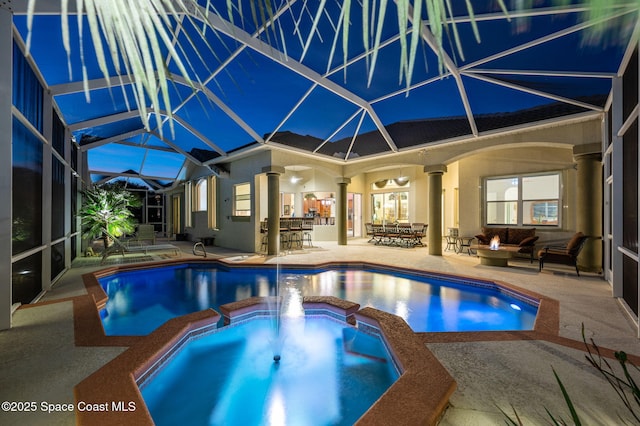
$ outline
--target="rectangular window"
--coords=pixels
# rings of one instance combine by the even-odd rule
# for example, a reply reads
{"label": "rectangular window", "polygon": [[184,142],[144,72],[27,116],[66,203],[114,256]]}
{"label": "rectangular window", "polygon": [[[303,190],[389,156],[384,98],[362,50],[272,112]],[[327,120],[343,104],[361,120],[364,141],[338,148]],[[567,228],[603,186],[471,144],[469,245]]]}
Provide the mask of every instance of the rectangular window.
{"label": "rectangular window", "polygon": [[78,208],[77,204],[78,198],[78,185],[79,177],[74,173],[71,178],[71,198],[70,196],[71,202],[70,208],[71,220],[71,232],[72,234],[78,231]]}
{"label": "rectangular window", "polygon": [[519,177],[507,177],[505,178],[487,179],[485,186],[486,190],[485,194],[486,204],[486,220],[487,224],[505,224],[514,225],[518,224],[518,187]]}
{"label": "rectangular window", "polygon": [[36,75],[26,59],[17,45],[14,42],[13,49],[13,85],[12,96],[13,104],[34,127],[38,132],[42,134],[43,128],[43,95],[44,91]]}
{"label": "rectangular window", "polygon": [[551,174],[553,175],[531,176],[525,176],[521,178],[522,186],[523,214],[522,225],[545,225],[558,226],[559,222],[559,215],[558,211],[560,195],[560,178],[559,174]]}
{"label": "rectangular window", "polygon": [[52,146],[55,151],[64,159],[66,154],[65,132],[65,128],[57,113],[56,114],[55,109],[52,114]]}
{"label": "rectangular window", "polygon": [[622,166],[623,181],[624,181],[622,204],[623,223],[622,242],[623,246],[635,253],[638,253],[638,179],[639,175],[638,168],[638,120],[634,120],[633,125],[624,133],[622,148],[623,155]]}
{"label": "rectangular window", "polygon": [[42,213],[43,169],[43,148],[41,140],[22,124],[18,119],[13,118],[13,150],[12,154],[13,170],[13,180],[15,187],[23,190],[13,190],[12,244],[13,256],[42,244]]}
{"label": "rectangular window", "polygon": [[540,175],[527,175],[493,178],[486,178],[485,183],[485,217],[487,225],[547,226],[560,226],[559,212],[560,200],[560,173],[551,173]]}
{"label": "rectangular window", "polygon": [[12,303],[19,303],[26,304],[30,303],[39,295],[42,290],[42,252],[38,252],[12,264]]}
{"label": "rectangular window", "polygon": [[403,192],[391,192],[372,194],[373,215],[372,220],[373,223],[382,224],[398,222],[408,222],[409,200],[409,192]]}
{"label": "rectangular window", "polygon": [[54,156],[52,156],[52,168],[51,193],[52,197],[51,202],[51,237],[53,241],[64,236],[65,232],[65,179],[66,169],[65,165]]}
{"label": "rectangular window", "polygon": [[53,281],[58,275],[64,271],[65,267],[65,240],[51,246],[51,272],[50,279]]}
{"label": "rectangular window", "polygon": [[234,203],[233,216],[251,216],[251,188],[250,183],[244,183],[242,184],[238,184],[234,186]]}

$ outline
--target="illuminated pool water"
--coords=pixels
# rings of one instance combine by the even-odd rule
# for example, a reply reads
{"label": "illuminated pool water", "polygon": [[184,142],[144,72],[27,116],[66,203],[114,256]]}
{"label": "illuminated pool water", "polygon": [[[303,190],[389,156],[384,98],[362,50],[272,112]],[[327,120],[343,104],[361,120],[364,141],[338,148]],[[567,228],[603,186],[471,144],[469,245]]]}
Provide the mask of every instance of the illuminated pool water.
{"label": "illuminated pool water", "polygon": [[[510,294],[485,281],[472,281],[468,279],[451,280],[406,272],[398,272],[372,268],[361,269],[340,267],[335,269],[302,270],[298,269],[282,269],[279,274],[281,285],[291,285],[301,290],[303,296],[333,296],[395,314],[403,318],[415,332],[450,331],[532,330],[538,306],[515,294]],[[220,305],[255,296],[271,296],[276,295],[277,269],[268,267],[228,267],[221,265],[183,264],[150,269],[121,272],[100,278],[100,284],[109,298],[101,314],[106,335],[146,335],[170,318],[209,308],[217,310]]]}
{"label": "illuminated pool water", "polygon": [[352,425],[397,379],[399,374],[380,337],[364,333],[346,324],[327,317],[303,317],[284,320],[282,359],[276,364],[272,359],[273,321],[268,318],[256,318],[233,325],[187,343],[154,377],[140,386],[142,395],[156,425],[254,425],[261,424],[284,425]]}

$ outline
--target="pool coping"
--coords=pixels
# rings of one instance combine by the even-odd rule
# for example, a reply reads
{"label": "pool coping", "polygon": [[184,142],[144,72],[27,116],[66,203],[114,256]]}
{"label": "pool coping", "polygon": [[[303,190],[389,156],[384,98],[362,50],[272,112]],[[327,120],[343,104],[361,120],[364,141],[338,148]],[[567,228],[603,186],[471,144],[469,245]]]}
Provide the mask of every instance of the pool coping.
{"label": "pool coping", "polygon": [[[435,425],[446,409],[451,395],[456,389],[455,381],[444,367],[405,322],[400,317],[369,307],[361,309],[358,304],[333,297],[313,296],[303,300],[304,310],[313,311],[312,315],[325,315],[349,323],[356,323],[364,329],[373,330],[383,339],[401,374],[386,392],[361,416],[356,424],[422,424]],[[101,425],[124,424],[149,425],[154,424],[139,389],[139,383],[149,379],[175,354],[191,339],[216,328],[220,315],[210,309],[174,318],[167,322],[75,386],[74,391],[76,407],[96,407],[91,411],[76,411],[76,420],[79,425]],[[253,311],[255,316],[261,315],[268,303],[265,298],[256,297],[225,305],[223,309],[231,322],[242,320]],[[124,407],[134,407],[134,410],[123,410]]]}

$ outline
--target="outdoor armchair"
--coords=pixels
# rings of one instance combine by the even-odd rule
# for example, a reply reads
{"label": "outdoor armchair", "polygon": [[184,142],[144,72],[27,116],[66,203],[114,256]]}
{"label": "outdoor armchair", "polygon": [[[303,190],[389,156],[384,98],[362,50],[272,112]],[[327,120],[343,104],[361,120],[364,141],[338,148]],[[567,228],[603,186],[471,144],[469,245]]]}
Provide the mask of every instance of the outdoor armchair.
{"label": "outdoor armchair", "polygon": [[545,263],[551,262],[570,265],[575,267],[577,275],[579,276],[579,270],[577,264],[577,259],[585,243],[589,237],[585,235],[581,232],[577,232],[566,245],[558,246],[547,246],[543,248],[538,252],[539,264],[539,271],[541,271]]}

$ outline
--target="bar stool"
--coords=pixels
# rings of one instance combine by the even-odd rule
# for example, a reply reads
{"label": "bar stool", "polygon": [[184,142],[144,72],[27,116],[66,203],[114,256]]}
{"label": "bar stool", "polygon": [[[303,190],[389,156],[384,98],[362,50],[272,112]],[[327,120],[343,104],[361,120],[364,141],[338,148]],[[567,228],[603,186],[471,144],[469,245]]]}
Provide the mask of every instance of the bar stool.
{"label": "bar stool", "polygon": [[290,229],[290,225],[289,220],[282,220],[281,218],[280,223],[279,234],[280,238],[280,242],[281,248],[291,249]]}
{"label": "bar stool", "polygon": [[304,247],[304,242],[308,242],[308,247],[313,247],[312,242],[312,233],[313,229],[314,221],[313,219],[305,219],[302,223],[301,228],[302,226],[302,244]]}
{"label": "bar stool", "polygon": [[260,227],[260,232],[262,236],[261,239],[261,246],[260,250],[266,252],[268,249],[268,229],[267,222],[266,220],[261,222]]}
{"label": "bar stool", "polygon": [[302,240],[303,236],[302,227],[302,219],[293,219],[289,221],[290,226],[289,227],[289,246],[290,248],[295,244],[298,248],[302,249],[303,244]]}

